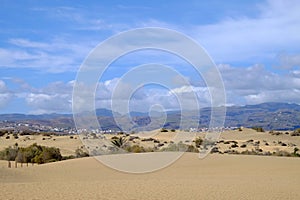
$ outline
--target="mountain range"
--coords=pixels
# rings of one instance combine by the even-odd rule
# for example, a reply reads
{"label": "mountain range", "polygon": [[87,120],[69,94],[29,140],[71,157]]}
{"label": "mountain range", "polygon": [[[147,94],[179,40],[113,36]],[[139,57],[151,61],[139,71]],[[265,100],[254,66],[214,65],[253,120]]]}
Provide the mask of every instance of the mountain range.
{"label": "mountain range", "polygon": [[[267,130],[292,130],[300,127],[300,105],[297,104],[287,103],[269,102],[255,105],[235,106],[230,106],[226,107],[226,112],[225,127],[261,127]],[[111,129],[112,130],[118,130],[120,129],[116,122],[117,121],[123,124],[134,124],[135,127],[139,127],[148,126],[147,129],[156,128],[155,124],[158,124],[162,116],[157,113],[150,118],[148,113],[138,112],[132,112],[127,115],[122,115],[119,113],[115,113],[107,109],[97,109],[96,114],[101,125],[101,128],[105,130]],[[15,114],[0,114],[0,121],[5,122],[22,122],[59,127],[74,127],[73,114],[45,114],[37,115]],[[179,128],[181,113],[180,111],[170,111],[166,113],[166,120],[164,124],[164,128]],[[208,127],[210,120],[211,108],[207,107],[200,110],[199,125],[201,127]],[[187,116],[193,118],[193,114]]]}

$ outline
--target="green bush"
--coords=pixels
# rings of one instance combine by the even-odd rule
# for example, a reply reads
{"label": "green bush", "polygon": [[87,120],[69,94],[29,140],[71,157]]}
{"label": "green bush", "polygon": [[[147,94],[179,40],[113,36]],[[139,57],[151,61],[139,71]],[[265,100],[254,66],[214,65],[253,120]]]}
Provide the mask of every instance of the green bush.
{"label": "green bush", "polygon": [[78,158],[83,157],[87,157],[90,155],[88,153],[79,148],[78,147],[75,151],[75,156]]}
{"label": "green bush", "polygon": [[199,138],[196,138],[194,142],[195,142],[195,145],[198,149],[203,143],[203,139],[201,137],[197,137]]}
{"label": "green bush", "polygon": [[146,152],[145,148],[142,146],[136,145],[132,145],[134,146],[127,146],[125,149],[126,151],[134,153],[139,153]]}
{"label": "green bush", "polygon": [[295,154],[293,155],[299,157],[300,156],[297,152],[299,151],[299,148],[295,147],[294,150],[293,154]]}
{"label": "green bush", "polygon": [[38,145],[35,143],[27,147],[18,147],[17,143],[13,146],[7,147],[6,149],[1,152],[0,151],[1,158],[6,160],[10,162],[10,161],[14,161],[22,163],[28,163],[28,162],[41,164],[55,161],[59,161],[63,159],[62,158],[59,148],[42,146]]}
{"label": "green bush", "polygon": [[199,150],[193,145],[188,145],[186,152],[190,152],[199,153]]}

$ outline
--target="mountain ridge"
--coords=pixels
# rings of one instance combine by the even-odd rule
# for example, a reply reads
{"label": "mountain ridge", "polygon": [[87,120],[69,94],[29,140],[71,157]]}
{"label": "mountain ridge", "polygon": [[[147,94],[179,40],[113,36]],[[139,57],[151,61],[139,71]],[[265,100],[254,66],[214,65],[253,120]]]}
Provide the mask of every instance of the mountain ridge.
{"label": "mountain ridge", "polygon": [[[300,127],[300,105],[293,103],[271,102],[266,102],[261,104],[238,106],[230,106],[226,107],[226,115],[225,126],[230,127],[240,127],[238,126],[250,127],[257,126],[262,127],[267,130],[288,130],[298,128]],[[96,110],[96,114],[99,120],[105,129],[119,129],[115,122],[114,118],[117,118],[124,123],[132,123],[127,120],[131,120],[138,126],[147,126],[151,121],[148,113],[138,112],[134,111],[125,115],[106,109],[102,108]],[[51,114],[32,115],[20,114],[0,114],[0,121],[14,121],[19,122],[23,121],[30,123],[34,122],[35,124],[40,123],[46,123],[55,126],[58,124],[62,126],[74,127],[73,114],[59,114],[53,113]],[[167,117],[164,127],[169,128],[179,128],[181,113],[180,111],[169,111],[165,113]],[[210,106],[200,109],[199,126],[202,127],[206,127],[209,125],[211,110]],[[158,114],[151,117],[159,119]],[[189,117],[193,117],[191,114]]]}

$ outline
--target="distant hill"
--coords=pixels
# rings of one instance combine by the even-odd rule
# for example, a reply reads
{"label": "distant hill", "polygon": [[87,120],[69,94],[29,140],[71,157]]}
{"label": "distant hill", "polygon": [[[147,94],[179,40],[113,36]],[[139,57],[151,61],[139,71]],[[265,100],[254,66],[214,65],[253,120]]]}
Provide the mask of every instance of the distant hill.
{"label": "distant hill", "polygon": [[[257,126],[262,127],[267,130],[290,130],[300,128],[300,105],[296,104],[282,103],[269,102],[255,105],[237,106],[226,107],[226,115],[225,126],[232,127],[237,127],[241,126],[248,127],[252,127]],[[118,130],[120,129],[115,119],[125,127],[129,124],[138,127],[148,126],[150,124],[149,129],[156,128],[155,126],[160,120],[163,115],[154,112],[154,118],[150,118],[148,113],[138,112],[130,112],[129,114],[131,118],[128,118],[128,115],[122,115],[118,113],[114,113],[110,110],[106,109],[97,109],[96,114],[103,129],[108,130],[106,129]],[[0,114],[0,121],[6,121],[25,122],[46,125],[64,127],[74,127],[73,117],[72,114],[48,114],[36,115],[14,114]],[[167,115],[167,119],[164,125],[167,128],[179,128],[181,113],[180,111],[171,111],[166,113]],[[200,110],[199,127],[208,127],[210,120],[211,108],[203,108]],[[194,117],[192,114],[187,117]],[[154,123],[151,123],[151,119]]]}
{"label": "distant hill", "polygon": [[279,130],[285,130],[299,128],[300,126],[300,106],[297,104],[281,103],[277,103],[272,102],[268,103],[264,103],[256,105],[236,106],[227,108],[225,126],[243,126],[248,127],[259,126],[265,129],[270,130],[274,129]]}

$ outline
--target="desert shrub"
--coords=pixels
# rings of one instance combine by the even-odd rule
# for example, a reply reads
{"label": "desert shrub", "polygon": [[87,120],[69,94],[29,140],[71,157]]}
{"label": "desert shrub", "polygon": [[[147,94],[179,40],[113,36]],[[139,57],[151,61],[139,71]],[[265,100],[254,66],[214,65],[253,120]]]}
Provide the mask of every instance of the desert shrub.
{"label": "desert shrub", "polygon": [[13,135],[14,139],[18,139],[19,138],[17,133],[14,133]]}
{"label": "desert shrub", "polygon": [[258,148],[256,151],[261,152],[263,152],[263,150]]}
{"label": "desert shrub", "polygon": [[294,131],[295,132],[300,133],[300,128],[299,128]]}
{"label": "desert shrub", "polygon": [[24,135],[30,135],[34,134],[34,132],[30,130],[24,130],[20,132],[19,135],[23,136]]}
{"label": "desert shrub", "polygon": [[299,157],[300,156],[297,152],[300,150],[296,147],[294,149],[293,155],[294,153],[294,157],[295,156]]}
{"label": "desert shrub", "polygon": [[168,130],[164,128],[163,129],[162,127],[161,132],[168,132]]}
{"label": "desert shrub", "polygon": [[193,145],[188,145],[186,152],[190,152],[199,153],[199,150]]}
{"label": "desert shrub", "polygon": [[244,148],[248,147],[247,146],[246,144],[243,144],[239,147]]}
{"label": "desert shrub", "polygon": [[300,136],[300,128],[299,128],[295,130],[291,133],[291,136]]}
{"label": "desert shrub", "polygon": [[149,141],[147,142],[152,141],[155,143],[160,143],[160,141],[153,138],[144,138],[140,140],[145,142]]}
{"label": "desert shrub", "polygon": [[73,155],[68,155],[70,156],[64,156],[63,155],[62,160],[74,159],[77,158]]}
{"label": "desert shrub", "polygon": [[171,129],[171,132],[176,132],[176,130],[175,129]]}
{"label": "desert shrub", "polygon": [[231,154],[240,154],[238,151],[234,150],[225,150],[224,153]]}
{"label": "desert shrub", "polygon": [[277,135],[275,136],[281,135],[284,133],[277,131],[273,131],[273,130],[269,132],[271,135]]}
{"label": "desert shrub", "polygon": [[292,131],[291,136],[300,136],[300,133],[294,132],[293,133]]}
{"label": "desert shrub", "polygon": [[239,154],[246,155],[258,155],[258,152],[257,152],[253,150],[249,151],[250,150],[247,150],[243,151]]}
{"label": "desert shrub", "polygon": [[290,152],[279,150],[281,151],[273,152],[273,155],[277,156],[281,156],[290,157],[294,155],[290,153],[288,153]]}
{"label": "desert shrub", "polygon": [[240,147],[235,143],[230,146],[233,148],[235,148]]}
{"label": "desert shrub", "polygon": [[[130,136],[129,139],[129,141],[134,141],[135,139],[139,139],[139,137],[137,136]],[[115,137],[115,139],[116,139],[116,138]]]}
{"label": "desert shrub", "polygon": [[6,136],[6,139],[10,139],[10,136]]}
{"label": "desert shrub", "polygon": [[8,131],[6,130],[0,130],[0,137],[1,137],[8,133]]}
{"label": "desert shrub", "polygon": [[201,137],[197,137],[199,138],[196,138],[194,142],[195,142],[195,145],[198,149],[203,143],[203,139]]}
{"label": "desert shrub", "polygon": [[87,157],[90,155],[88,153],[79,148],[78,147],[75,151],[75,156],[78,158],[83,157]]}
{"label": "desert shrub", "polygon": [[125,149],[126,151],[134,153],[139,153],[146,152],[145,148],[142,146],[136,145],[132,145],[134,146],[127,146]]}
{"label": "desert shrub", "polygon": [[180,141],[179,143],[175,144],[176,143],[171,143],[166,147],[162,148],[161,151],[175,151],[182,152],[187,151],[188,147],[189,146]]}
{"label": "desert shrub", "polygon": [[264,152],[263,155],[268,156],[272,155],[271,152],[267,151],[268,152]]}
{"label": "desert shrub", "polygon": [[235,130],[242,131],[242,129],[243,128],[239,127]]}
{"label": "desert shrub", "polygon": [[52,135],[49,133],[42,133],[42,136],[46,137],[50,137]]}
{"label": "desert shrub", "polygon": [[287,146],[287,144],[283,143],[281,143],[281,146]]}
{"label": "desert shrub", "polygon": [[218,147],[214,147],[212,148],[210,153],[219,153],[219,151]]}
{"label": "desert shrub", "polygon": [[177,145],[175,143],[171,143],[166,147],[162,148],[161,151],[177,151],[178,149]]}
{"label": "desert shrub", "polygon": [[0,159],[5,160],[9,161],[8,162],[8,166],[10,169],[11,165],[11,161],[14,161],[16,159],[18,151],[18,145],[17,142],[14,146],[10,146],[6,148],[0,152]]}
{"label": "desert shrub", "polygon": [[98,138],[96,134],[95,133],[91,133],[89,138],[92,139],[97,139]]}
{"label": "desert shrub", "polygon": [[161,147],[165,145],[164,143],[159,143],[157,146],[157,147]]}
{"label": "desert shrub", "polygon": [[261,127],[252,127],[252,129],[256,130],[258,132],[265,132],[263,128]]}

